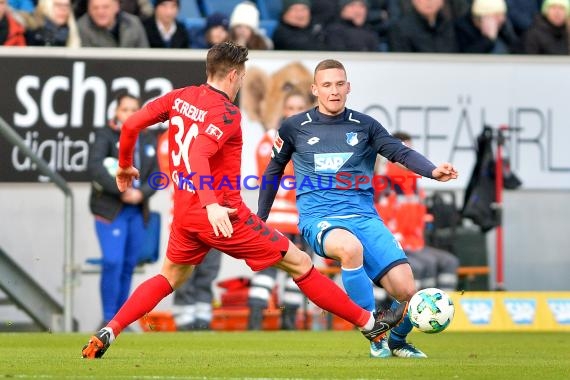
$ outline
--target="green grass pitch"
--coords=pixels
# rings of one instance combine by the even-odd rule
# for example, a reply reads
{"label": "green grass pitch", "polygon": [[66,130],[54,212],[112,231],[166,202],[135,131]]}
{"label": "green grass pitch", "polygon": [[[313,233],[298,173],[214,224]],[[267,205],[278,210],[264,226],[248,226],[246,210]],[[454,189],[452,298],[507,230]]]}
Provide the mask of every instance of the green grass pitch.
{"label": "green grass pitch", "polygon": [[368,357],[368,345],[358,332],[303,331],[299,332],[218,332],[122,334],[101,360],[85,360],[80,357],[81,349],[88,339],[88,334],[8,333],[0,335],[0,378],[81,379],[211,379],[231,378],[350,379],[538,379],[570,379],[570,333],[445,333],[434,335],[413,333],[410,340],[427,353],[429,359],[372,359]]}

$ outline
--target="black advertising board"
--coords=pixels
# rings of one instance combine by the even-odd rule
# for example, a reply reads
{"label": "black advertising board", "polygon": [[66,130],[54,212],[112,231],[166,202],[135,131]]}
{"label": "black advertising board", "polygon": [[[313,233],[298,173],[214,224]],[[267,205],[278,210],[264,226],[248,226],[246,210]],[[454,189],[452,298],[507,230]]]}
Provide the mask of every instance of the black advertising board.
{"label": "black advertising board", "polygon": [[[20,56],[0,57],[0,116],[9,123],[24,140],[27,145],[69,182],[89,181],[86,171],[89,145],[93,140],[95,130],[105,126],[115,107],[115,96],[126,91],[140,97],[143,102],[153,99],[175,88],[202,83],[205,79],[205,65],[203,60],[117,59],[103,59],[68,57],[59,58]],[[16,148],[0,137],[0,182],[36,182],[44,180],[35,169],[35,165]]]}

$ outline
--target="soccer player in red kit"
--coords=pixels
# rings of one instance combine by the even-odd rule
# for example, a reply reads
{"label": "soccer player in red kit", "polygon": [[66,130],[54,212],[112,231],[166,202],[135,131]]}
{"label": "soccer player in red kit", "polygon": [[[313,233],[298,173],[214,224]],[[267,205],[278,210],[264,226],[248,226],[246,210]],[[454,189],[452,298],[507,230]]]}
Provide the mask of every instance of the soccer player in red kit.
{"label": "soccer player in red kit", "polygon": [[232,104],[243,81],[248,49],[228,42],[213,46],[208,52],[206,62],[207,83],[200,86],[191,86],[175,90],[151,102],[129,118],[123,126],[120,139],[119,164],[116,179],[119,190],[124,192],[139,175],[138,170],[131,165],[136,139],[141,130],[158,122],[170,121],[169,132],[170,166],[172,179],[175,183],[174,212],[166,257],[160,274],[145,281],[137,288],[110,322],[92,337],[82,351],[83,358],[100,358],[122,330],[151,310],[164,298],[185,282],[195,266],[201,262],[211,247],[243,260],[256,272],[272,265],[288,272],[305,295],[318,306],[347,320],[359,327],[366,338],[376,340],[401,321],[406,310],[405,303],[398,310],[386,310],[373,314],[359,307],[332,281],[315,270],[309,256],[300,250],[279,232],[266,224],[247,208],[240,196],[239,178],[242,146],[241,116],[238,108]]}

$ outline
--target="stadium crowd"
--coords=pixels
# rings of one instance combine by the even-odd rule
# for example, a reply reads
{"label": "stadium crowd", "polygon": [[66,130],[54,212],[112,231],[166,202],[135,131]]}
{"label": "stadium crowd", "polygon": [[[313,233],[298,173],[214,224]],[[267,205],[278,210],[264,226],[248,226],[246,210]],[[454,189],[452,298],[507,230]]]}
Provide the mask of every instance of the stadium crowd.
{"label": "stadium crowd", "polygon": [[165,48],[208,48],[221,41],[231,40],[254,50],[372,51],[389,52],[569,55],[568,20],[570,0],[263,0],[247,1],[225,0],[0,0],[0,46],[35,46]]}

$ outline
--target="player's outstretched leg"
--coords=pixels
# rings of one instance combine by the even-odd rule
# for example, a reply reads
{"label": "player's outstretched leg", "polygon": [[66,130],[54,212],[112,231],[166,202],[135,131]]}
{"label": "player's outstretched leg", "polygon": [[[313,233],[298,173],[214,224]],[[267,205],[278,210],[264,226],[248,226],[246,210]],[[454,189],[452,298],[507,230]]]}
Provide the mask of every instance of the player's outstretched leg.
{"label": "player's outstretched leg", "polygon": [[[427,358],[427,355],[406,341],[406,337],[411,331],[413,327],[410,321],[409,316],[406,310],[403,320],[399,325],[391,330],[389,339],[388,340],[388,347],[390,348],[392,355],[405,358]],[[399,310],[399,303],[395,300],[391,308]]]}
{"label": "player's outstretched leg", "polygon": [[102,329],[90,338],[89,342],[82,348],[82,358],[95,359],[101,358],[115,338],[126,327],[153,309],[163,298],[172,293],[173,289],[168,280],[162,275],[157,275],[144,282],[139,286],[106,327]]}

